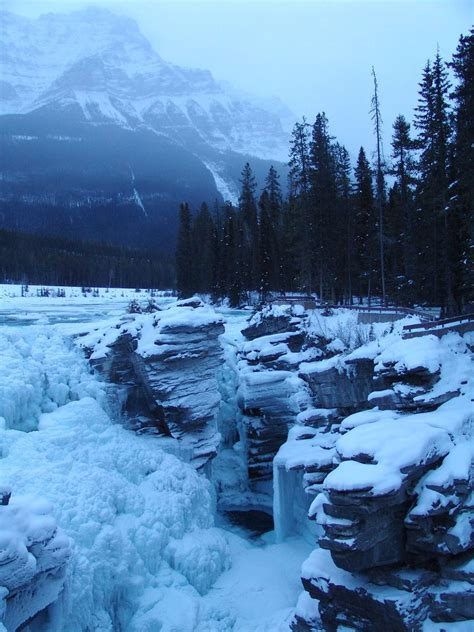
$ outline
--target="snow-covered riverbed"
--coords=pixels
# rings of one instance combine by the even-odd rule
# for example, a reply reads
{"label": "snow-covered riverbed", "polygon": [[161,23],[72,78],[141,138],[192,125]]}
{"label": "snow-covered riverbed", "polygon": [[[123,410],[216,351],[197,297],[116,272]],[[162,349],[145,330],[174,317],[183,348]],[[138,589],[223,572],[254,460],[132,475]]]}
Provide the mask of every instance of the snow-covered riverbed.
{"label": "snow-covered riverbed", "polygon": [[[70,334],[80,332],[83,323],[118,317],[134,296],[108,293],[97,297],[33,297],[10,296],[4,291],[0,301],[0,483],[13,489],[9,509],[18,515],[29,502],[28,497],[46,499],[39,513],[52,516],[71,542],[66,585],[58,604],[30,625],[30,631],[78,632],[82,630],[160,632],[270,632],[286,630],[301,587],[299,567],[313,547],[298,537],[275,545],[272,532],[259,539],[250,539],[244,530],[215,526],[215,498],[209,481],[177,458],[173,441],[137,435],[125,429],[112,418],[104,388],[70,339]],[[21,571],[28,529],[24,526],[7,552]],[[226,318],[243,323],[242,314],[227,311]],[[0,586],[8,580],[0,573]],[[155,300],[167,302],[171,299],[159,297]]]}

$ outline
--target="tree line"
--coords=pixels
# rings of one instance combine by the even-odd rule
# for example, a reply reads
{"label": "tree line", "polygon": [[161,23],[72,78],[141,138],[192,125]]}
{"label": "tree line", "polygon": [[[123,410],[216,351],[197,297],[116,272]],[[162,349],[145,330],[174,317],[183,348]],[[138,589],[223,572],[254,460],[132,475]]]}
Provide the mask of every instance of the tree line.
{"label": "tree line", "polygon": [[[186,203],[181,205],[176,258],[177,287],[180,294],[209,293],[216,299],[229,298],[232,305],[238,305],[256,291],[264,301],[270,292],[294,292],[315,293],[324,301],[349,304],[377,299],[408,305],[441,305],[445,314],[455,314],[467,309],[474,298],[474,219],[474,149],[474,29],[462,36],[451,62],[445,64],[438,51],[433,60],[428,60],[423,70],[414,120],[414,130],[402,113],[394,120],[389,161],[383,155],[381,105],[376,75],[373,69],[374,89],[370,111],[374,125],[375,149],[373,163],[364,147],[360,147],[354,170],[347,149],[330,134],[328,120],[324,112],[318,114],[312,126],[304,120],[295,124],[290,141],[288,194],[283,196],[277,171],[271,167],[260,195],[250,165],[246,164],[242,172],[240,194],[237,206],[227,202],[210,210],[206,203],[193,214]],[[449,68],[454,76],[454,85],[449,81]]]}
{"label": "tree line", "polygon": [[0,283],[12,283],[77,286],[172,288],[176,282],[173,257],[168,258],[144,251],[129,248],[76,241],[58,238],[27,234],[15,231],[0,229]]}

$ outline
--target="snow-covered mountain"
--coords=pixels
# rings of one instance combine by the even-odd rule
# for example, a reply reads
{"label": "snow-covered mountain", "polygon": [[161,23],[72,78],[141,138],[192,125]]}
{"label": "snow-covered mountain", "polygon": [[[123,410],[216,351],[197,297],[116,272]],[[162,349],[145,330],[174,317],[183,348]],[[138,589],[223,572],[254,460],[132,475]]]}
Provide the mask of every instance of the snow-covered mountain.
{"label": "snow-covered mountain", "polygon": [[[179,201],[188,197],[194,204],[206,199],[212,202],[218,192],[225,198],[236,198],[239,172],[249,156],[258,176],[268,168],[268,161],[285,161],[288,135],[284,128],[292,115],[279,101],[262,100],[236,92],[226,82],[217,82],[209,71],[179,67],[162,59],[132,19],[93,7],[67,14],[47,14],[33,20],[7,12],[2,13],[0,47],[1,71],[0,94],[0,122],[5,160],[2,165],[2,205],[31,195],[29,184],[39,182],[42,195],[35,189],[36,203],[61,205],[65,208],[109,203],[116,193],[119,204],[131,204],[140,215],[156,215],[156,199]],[[149,170],[133,162],[137,160],[165,168],[167,186],[160,184]],[[92,170],[96,175],[105,174],[97,183],[84,182],[83,173],[90,170],[99,153],[101,166],[95,164]],[[70,185],[56,188],[58,169]],[[31,229],[11,218],[5,225]],[[66,223],[77,225],[77,218],[70,214]],[[114,176],[114,185],[106,184],[112,172]],[[19,179],[26,185],[26,190],[18,188]]]}

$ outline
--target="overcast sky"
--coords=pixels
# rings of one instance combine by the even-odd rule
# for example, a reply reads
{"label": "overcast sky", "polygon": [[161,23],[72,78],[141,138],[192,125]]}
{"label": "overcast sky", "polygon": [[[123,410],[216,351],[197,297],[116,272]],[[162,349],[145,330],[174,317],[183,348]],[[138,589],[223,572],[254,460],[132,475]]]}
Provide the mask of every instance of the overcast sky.
{"label": "overcast sky", "polygon": [[175,0],[171,1],[111,0],[0,0],[0,7],[31,17],[50,11],[63,12],[94,4],[133,16],[162,57],[177,64],[211,69],[216,79],[226,79],[240,89],[264,96],[273,95],[280,97],[299,118],[304,114],[311,122],[317,112],[324,110],[329,118],[331,132],[354,153],[360,144],[372,144],[371,124],[368,113],[372,89],[371,66],[375,66],[378,77],[386,141],[386,155],[391,151],[387,146],[393,120],[399,112],[411,119],[422,69],[427,59],[435,56],[437,44],[444,59],[450,59],[461,33],[467,33],[473,21],[473,0],[330,0],[289,1],[285,0]]}

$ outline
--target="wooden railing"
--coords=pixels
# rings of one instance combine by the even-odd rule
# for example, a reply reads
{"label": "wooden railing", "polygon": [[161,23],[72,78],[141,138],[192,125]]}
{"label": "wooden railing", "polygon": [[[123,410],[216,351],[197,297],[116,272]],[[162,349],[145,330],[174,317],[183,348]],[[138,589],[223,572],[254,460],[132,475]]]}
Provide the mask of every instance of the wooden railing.
{"label": "wooden railing", "polygon": [[449,331],[456,331],[461,332],[474,331],[474,314],[465,314],[467,315],[458,316],[446,319],[436,320],[433,322],[428,322],[407,325],[403,327],[403,338],[409,338],[432,334],[437,335],[443,334]]}
{"label": "wooden railing", "polygon": [[414,324],[410,324],[403,327],[403,338],[409,338],[432,334],[439,336],[450,331],[457,331],[461,333],[470,331],[474,331],[474,314],[467,314],[445,319],[437,319],[435,315],[426,311],[404,307],[394,306],[370,306],[343,304],[335,304],[323,303],[311,296],[306,295],[294,296],[279,296],[269,300],[270,303],[283,304],[298,304],[303,305],[306,309],[331,310],[340,308],[354,310],[361,312],[379,314],[391,314],[412,315],[417,317],[423,322]]}
{"label": "wooden railing", "polygon": [[424,321],[436,321],[436,316],[429,312],[410,308],[395,306],[366,306],[354,304],[338,304],[322,303],[311,296],[301,295],[303,296],[279,296],[269,300],[270,303],[283,304],[300,304],[309,309],[329,310],[341,308],[353,310],[361,312],[383,314],[394,314],[413,315],[418,317]]}

